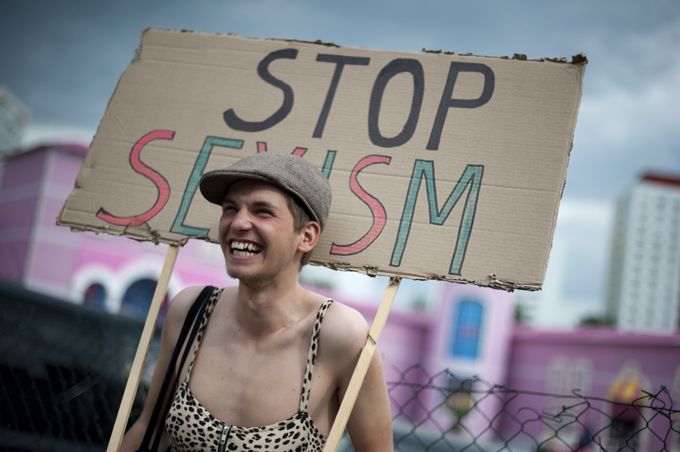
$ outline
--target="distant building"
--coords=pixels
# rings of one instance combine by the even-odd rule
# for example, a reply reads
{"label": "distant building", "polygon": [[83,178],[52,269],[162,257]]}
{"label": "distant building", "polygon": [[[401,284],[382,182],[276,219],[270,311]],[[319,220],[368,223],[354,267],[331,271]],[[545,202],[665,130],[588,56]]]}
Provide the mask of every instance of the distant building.
{"label": "distant building", "polygon": [[672,333],[680,330],[680,175],[675,176],[652,173],[647,173],[618,204],[614,229],[607,297],[607,311],[616,321],[617,327],[622,330],[661,333]]}
{"label": "distant building", "polygon": [[[77,144],[50,144],[12,153],[5,158],[0,179],[0,279],[18,282],[30,289],[81,304],[98,307],[108,312],[144,318],[162,267],[166,246],[137,242],[127,238],[89,232],[74,233],[67,228],[55,225],[56,219],[68,195],[74,187],[76,176],[87,153],[87,147]],[[218,247],[198,240],[193,240],[182,248],[169,283],[168,294],[170,298],[188,285],[223,285],[230,282],[224,269],[223,257]]]}
{"label": "distant building", "polygon": [[[428,393],[429,398],[422,398],[421,403],[428,408],[428,419],[440,427],[447,426],[450,431],[464,431],[474,437],[482,437],[488,429],[489,421],[485,414],[502,411],[501,399],[480,397],[479,391],[485,388],[485,383],[502,384],[506,381],[514,321],[515,294],[467,284],[446,284],[443,289],[430,325],[430,339],[421,353],[428,373],[431,377],[446,368],[452,375],[445,374],[433,382],[452,391],[447,394]],[[477,407],[468,412],[472,404]],[[461,423],[465,425],[465,430],[460,427]]]}
{"label": "distant building", "polygon": [[[548,442],[542,450],[636,450],[643,451],[680,450],[680,418],[673,413],[669,416],[659,416],[650,411],[629,407],[633,403],[674,408],[673,404],[680,396],[680,335],[667,335],[632,333],[602,328],[584,328],[574,331],[541,331],[518,327],[513,332],[505,386],[521,393],[507,399],[498,427],[506,438],[525,435]],[[575,446],[587,431],[597,435],[601,448],[592,444],[586,449],[581,449]],[[675,430],[667,434],[670,421]],[[659,393],[655,400],[647,395]],[[537,393],[554,395],[537,397]],[[553,437],[559,429],[559,439]],[[668,390],[659,392],[661,387]]]}
{"label": "distant building", "polygon": [[[502,410],[502,401],[495,397],[485,397],[481,395],[489,383],[500,384],[506,381],[513,327],[515,294],[468,284],[445,283],[441,286],[436,298],[436,309],[428,313],[392,310],[379,344],[385,365],[385,371],[393,404],[392,412],[395,423],[408,422],[441,432],[457,432],[463,424],[467,434],[488,440],[489,419],[483,413],[496,413]],[[376,306],[343,299],[348,304],[358,309],[369,321],[375,316]]]}

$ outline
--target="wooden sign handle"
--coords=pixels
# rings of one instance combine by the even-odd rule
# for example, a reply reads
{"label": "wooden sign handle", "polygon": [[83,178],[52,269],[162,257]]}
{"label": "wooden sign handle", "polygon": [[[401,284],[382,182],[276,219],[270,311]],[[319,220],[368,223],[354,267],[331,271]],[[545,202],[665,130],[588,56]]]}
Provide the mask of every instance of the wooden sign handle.
{"label": "wooden sign handle", "polygon": [[366,374],[377,346],[378,339],[381,334],[386,322],[398,289],[399,287],[401,278],[397,277],[391,277],[370,328],[367,340],[363,348],[358,361],[351,378],[346,392],[338,411],[324,448],[324,452],[335,452],[344,431],[362,385]]}
{"label": "wooden sign handle", "polygon": [[140,380],[144,361],[148,352],[153,336],[158,315],[167,291],[168,285],[180,247],[172,244],[167,251],[162,269],[149,309],[128,379],[107,448],[107,452],[117,452],[120,447],[125,431],[132,406]]}

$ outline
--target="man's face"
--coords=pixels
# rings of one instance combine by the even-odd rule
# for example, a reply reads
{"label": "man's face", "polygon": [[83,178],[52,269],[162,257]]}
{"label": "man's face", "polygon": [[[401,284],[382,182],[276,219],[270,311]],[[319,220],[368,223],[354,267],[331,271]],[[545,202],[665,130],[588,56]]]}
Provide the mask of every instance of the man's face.
{"label": "man's face", "polygon": [[223,210],[219,225],[220,244],[224,255],[228,274],[248,285],[262,285],[286,275],[297,275],[301,256],[299,248],[304,238],[303,232],[295,230],[293,217],[288,205],[287,195],[277,187],[263,182],[251,180],[243,180],[233,184],[228,191],[223,202]]}

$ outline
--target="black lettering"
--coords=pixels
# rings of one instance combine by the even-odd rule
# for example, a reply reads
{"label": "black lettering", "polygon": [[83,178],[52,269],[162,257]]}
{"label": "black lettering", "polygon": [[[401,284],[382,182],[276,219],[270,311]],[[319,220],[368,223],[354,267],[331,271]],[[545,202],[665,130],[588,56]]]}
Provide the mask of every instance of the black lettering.
{"label": "black lettering", "polygon": [[326,98],[313,133],[313,138],[321,138],[333,100],[345,65],[369,65],[370,59],[366,57],[357,57],[328,54],[317,54],[317,61],[322,62],[336,63],[335,71],[328,90]]}
{"label": "black lettering", "polygon": [[[370,99],[368,118],[368,126],[369,138],[374,145],[386,148],[399,146],[405,143],[412,137],[417,125],[423,99],[424,87],[424,79],[423,68],[418,60],[399,58],[388,63],[381,71],[375,81]],[[379,129],[379,116],[382,100],[387,83],[396,75],[406,71],[413,76],[413,92],[410,111],[406,122],[400,133],[393,137],[389,138],[382,135]]]}
{"label": "black lettering", "polygon": [[[429,140],[426,147],[427,150],[437,150],[439,146],[443,127],[449,108],[476,108],[483,105],[489,101],[493,93],[495,86],[495,76],[492,70],[486,65],[477,63],[457,62],[452,62],[433,126]],[[452,96],[457,77],[460,72],[478,72],[484,76],[484,86],[481,95],[476,99],[454,99]]]}
{"label": "black lettering", "polygon": [[278,59],[296,59],[298,53],[298,49],[282,49],[269,53],[258,65],[257,72],[261,79],[270,84],[280,89],[284,95],[284,99],[280,108],[269,117],[262,121],[249,121],[243,120],[237,116],[233,109],[229,109],[223,113],[224,120],[229,127],[235,130],[250,132],[256,132],[265,130],[274,126],[280,122],[289,114],[293,107],[294,95],[293,91],[290,85],[275,77],[270,73],[268,67],[271,62]]}

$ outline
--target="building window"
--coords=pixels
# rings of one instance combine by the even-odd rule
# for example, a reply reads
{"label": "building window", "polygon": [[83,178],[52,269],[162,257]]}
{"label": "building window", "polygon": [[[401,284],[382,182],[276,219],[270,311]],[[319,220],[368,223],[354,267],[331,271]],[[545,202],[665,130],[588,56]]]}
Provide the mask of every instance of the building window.
{"label": "building window", "polygon": [[[157,281],[149,278],[144,278],[134,282],[128,287],[123,296],[121,304],[120,313],[124,315],[142,319],[146,317],[156,287]],[[169,304],[167,294],[161,308],[159,315],[159,321],[162,321],[166,315]]]}
{"label": "building window", "polygon": [[98,283],[93,283],[87,287],[84,293],[83,300],[83,305],[85,306],[103,310],[106,310],[106,303],[107,293],[105,288],[102,284]]}
{"label": "building window", "polygon": [[546,391],[555,394],[560,394],[570,393],[574,388],[569,386],[569,379],[570,360],[563,356],[556,356],[546,365],[545,386]]}
{"label": "building window", "polygon": [[484,311],[483,305],[479,302],[473,299],[462,299],[457,305],[454,315],[454,328],[451,342],[449,348],[449,354],[456,358],[471,359],[477,359],[479,355],[479,351],[482,329],[482,322]]}

